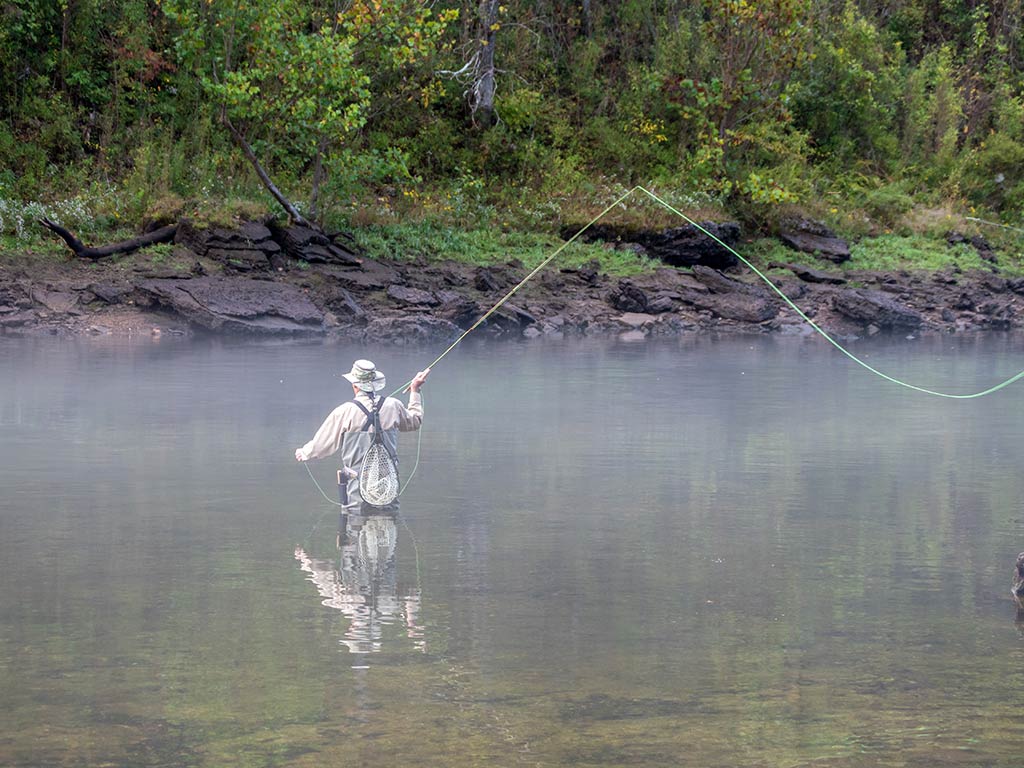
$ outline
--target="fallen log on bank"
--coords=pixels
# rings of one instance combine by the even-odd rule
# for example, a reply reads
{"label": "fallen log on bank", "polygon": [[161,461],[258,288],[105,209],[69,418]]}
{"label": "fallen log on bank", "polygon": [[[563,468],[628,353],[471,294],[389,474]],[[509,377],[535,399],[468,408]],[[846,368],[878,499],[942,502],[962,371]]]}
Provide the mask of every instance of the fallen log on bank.
{"label": "fallen log on bank", "polygon": [[177,223],[160,228],[132,239],[99,247],[90,247],[83,244],[72,232],[60,225],[48,219],[44,218],[38,221],[42,226],[60,236],[72,251],[76,257],[98,260],[112,255],[129,253],[150,245],[173,242],[179,226]]}

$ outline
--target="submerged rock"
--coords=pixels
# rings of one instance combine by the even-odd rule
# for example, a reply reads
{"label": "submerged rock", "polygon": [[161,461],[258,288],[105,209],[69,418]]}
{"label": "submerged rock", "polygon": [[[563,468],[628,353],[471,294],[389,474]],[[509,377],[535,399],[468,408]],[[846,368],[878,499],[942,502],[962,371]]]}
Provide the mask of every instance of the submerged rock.
{"label": "submerged rock", "polygon": [[407,317],[383,317],[372,320],[358,333],[358,340],[365,343],[416,344],[443,342],[456,338],[461,332],[457,326],[444,319],[427,315]]}

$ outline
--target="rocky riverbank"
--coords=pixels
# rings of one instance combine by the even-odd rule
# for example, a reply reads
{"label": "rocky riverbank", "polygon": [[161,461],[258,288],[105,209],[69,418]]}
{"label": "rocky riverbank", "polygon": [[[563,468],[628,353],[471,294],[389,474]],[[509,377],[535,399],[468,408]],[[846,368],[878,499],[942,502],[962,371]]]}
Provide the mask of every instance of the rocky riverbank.
{"label": "rocky riverbank", "polygon": [[[171,254],[89,262],[79,259],[63,263],[0,256],[0,332],[27,334],[240,334],[341,337],[366,342],[414,343],[446,340],[470,326],[528,273],[518,262],[480,268],[453,262],[375,261],[305,231],[250,224],[235,230],[198,230],[183,226]],[[813,331],[770,287],[690,227],[650,235],[605,231],[594,233],[616,248],[641,249],[663,260],[667,266],[628,280],[602,274],[596,266],[567,269],[552,265],[540,273],[479,326],[481,333],[500,336],[619,335],[637,339],[652,335],[708,332],[806,334]],[[804,226],[815,259],[794,250],[792,263],[774,264],[769,271],[773,284],[825,330],[846,338],[892,332],[907,335],[1024,328],[1024,278],[1006,278],[994,271],[918,273],[904,272],[857,272],[822,268],[822,255],[841,262],[844,244],[822,241],[822,234]],[[739,227],[715,224],[719,237],[737,239]]]}

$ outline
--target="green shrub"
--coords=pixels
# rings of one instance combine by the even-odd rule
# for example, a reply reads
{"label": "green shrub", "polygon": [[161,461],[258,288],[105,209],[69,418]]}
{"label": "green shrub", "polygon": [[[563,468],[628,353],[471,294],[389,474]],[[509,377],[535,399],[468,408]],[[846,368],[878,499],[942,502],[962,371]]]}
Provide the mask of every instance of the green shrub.
{"label": "green shrub", "polygon": [[914,206],[913,198],[905,192],[899,184],[888,184],[863,192],[862,206],[869,216],[887,229],[892,229],[899,224],[903,216],[909,212]]}
{"label": "green shrub", "polygon": [[904,60],[903,50],[858,10],[855,4],[848,2],[842,15],[829,25],[826,38],[817,43],[814,58],[797,76],[789,92],[796,125],[812,138],[822,158],[839,167],[857,163],[877,171],[889,169],[897,158],[899,144],[896,129],[897,107],[902,90],[901,68]]}
{"label": "green shrub", "polygon": [[960,190],[971,203],[993,210],[1019,214],[1021,210],[1022,186],[1024,179],[1024,142],[1019,141],[1004,133],[994,133],[965,155],[957,176]]}

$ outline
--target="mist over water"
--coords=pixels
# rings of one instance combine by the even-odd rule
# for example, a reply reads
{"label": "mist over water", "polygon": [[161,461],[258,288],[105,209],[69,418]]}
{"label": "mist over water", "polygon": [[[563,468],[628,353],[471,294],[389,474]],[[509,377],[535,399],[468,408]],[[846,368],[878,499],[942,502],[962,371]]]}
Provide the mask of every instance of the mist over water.
{"label": "mist over water", "polygon": [[[340,376],[356,357],[371,357],[396,389],[441,350],[408,348],[368,349],[314,343],[124,342],[0,339],[0,765],[394,765],[889,766],[1020,766],[1024,639],[1009,593],[1011,566],[1024,545],[1020,435],[1024,434],[1023,384],[977,401],[948,401],[902,390],[858,368],[819,341],[791,339],[694,339],[641,343],[578,341],[462,345],[445,359],[424,388],[426,415],[418,465],[397,520],[354,520],[338,549],[338,511],[325,502],[292,454],[351,391]],[[927,387],[962,393],[984,388],[1024,368],[1021,338],[862,341],[854,350],[885,372]],[[310,466],[329,496],[337,466],[329,459]],[[404,477],[416,463],[416,434],[399,444]]]}

